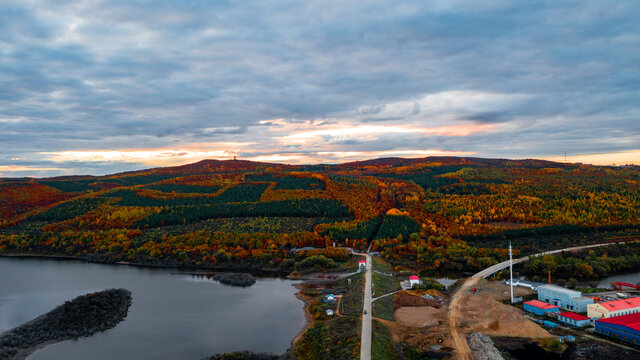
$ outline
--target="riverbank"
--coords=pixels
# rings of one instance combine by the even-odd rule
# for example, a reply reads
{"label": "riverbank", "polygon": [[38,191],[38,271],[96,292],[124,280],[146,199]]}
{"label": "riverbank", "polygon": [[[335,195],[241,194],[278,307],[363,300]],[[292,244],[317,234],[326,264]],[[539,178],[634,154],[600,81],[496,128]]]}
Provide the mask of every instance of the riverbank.
{"label": "riverbank", "polygon": [[90,336],[95,333],[107,330],[114,327],[125,318],[132,303],[131,293],[124,289],[110,289],[77,297],[57,307],[51,311],[0,335],[0,359],[23,359],[38,349],[50,344],[66,340]]}

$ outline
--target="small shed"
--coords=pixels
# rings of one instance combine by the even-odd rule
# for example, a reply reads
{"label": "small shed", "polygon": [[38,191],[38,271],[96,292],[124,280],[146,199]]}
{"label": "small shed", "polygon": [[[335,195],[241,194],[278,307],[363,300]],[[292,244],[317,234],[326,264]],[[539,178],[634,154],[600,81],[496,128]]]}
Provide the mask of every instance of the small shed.
{"label": "small shed", "polygon": [[550,313],[555,313],[559,312],[558,306],[553,305],[543,302],[536,300],[533,300],[523,303],[523,307],[525,311],[531,312],[537,315],[546,315]]}
{"label": "small shed", "polygon": [[332,316],[334,315],[334,311],[330,309],[327,309],[326,312],[327,316]]}
{"label": "small shed", "polygon": [[329,294],[324,298],[325,302],[335,302],[336,300],[334,295],[333,294]]}
{"label": "small shed", "polygon": [[587,327],[590,323],[590,318],[582,315],[571,312],[558,313],[558,321],[571,325],[575,327]]}
{"label": "small shed", "polygon": [[414,275],[413,275],[409,277],[409,282],[411,287],[413,287],[415,285],[420,283],[420,280],[418,276]]}

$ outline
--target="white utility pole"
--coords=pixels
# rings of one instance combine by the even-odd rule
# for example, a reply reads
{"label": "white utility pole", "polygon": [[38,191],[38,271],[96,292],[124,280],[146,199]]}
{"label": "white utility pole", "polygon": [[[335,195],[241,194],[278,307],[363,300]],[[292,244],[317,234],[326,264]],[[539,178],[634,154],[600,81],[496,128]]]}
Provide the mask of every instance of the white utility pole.
{"label": "white utility pole", "polygon": [[512,250],[511,241],[510,243],[509,248],[510,264],[509,262],[510,274],[510,285],[511,301],[512,305],[514,303],[513,288],[513,279],[512,260]]}

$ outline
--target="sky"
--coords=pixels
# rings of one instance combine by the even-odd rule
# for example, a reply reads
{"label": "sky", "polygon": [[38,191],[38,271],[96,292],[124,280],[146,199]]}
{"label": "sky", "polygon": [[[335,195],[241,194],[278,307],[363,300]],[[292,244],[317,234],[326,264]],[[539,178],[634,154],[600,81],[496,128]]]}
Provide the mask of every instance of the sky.
{"label": "sky", "polygon": [[436,155],[566,160],[598,164],[640,164],[640,2],[633,0],[520,1],[464,0],[413,1],[291,1],[287,0],[193,1],[3,0],[0,4],[0,177],[49,176],[80,174],[98,175],[159,166],[179,165],[206,159],[240,159],[294,164],[335,163],[382,157],[422,157]]}

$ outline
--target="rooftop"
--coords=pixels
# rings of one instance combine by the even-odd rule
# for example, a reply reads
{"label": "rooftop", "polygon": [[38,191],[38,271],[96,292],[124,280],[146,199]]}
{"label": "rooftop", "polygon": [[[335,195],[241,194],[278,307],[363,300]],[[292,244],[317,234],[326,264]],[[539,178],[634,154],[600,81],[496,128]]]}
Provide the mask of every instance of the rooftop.
{"label": "rooftop", "polygon": [[583,301],[587,300],[588,302],[588,300],[593,301],[593,298],[585,296],[582,296],[574,298],[574,300],[578,300]]}
{"label": "rooftop", "polygon": [[580,291],[573,290],[550,284],[545,284],[543,285],[539,285],[538,287],[538,291],[540,291],[540,289],[549,289],[547,290],[554,291],[564,293],[569,295],[573,297],[579,297],[582,295]]}
{"label": "rooftop", "polygon": [[640,297],[633,297],[635,298],[624,299],[606,302],[600,303],[601,306],[610,311],[615,311],[628,309],[633,308],[640,307]]}
{"label": "rooftop", "polygon": [[415,275],[412,275],[408,277],[410,278],[408,279],[413,280],[419,280],[419,277]]}
{"label": "rooftop", "polygon": [[362,264],[366,264],[366,261],[364,260],[360,260],[359,263]]}
{"label": "rooftop", "polygon": [[571,312],[566,312],[558,314],[558,317],[562,316],[573,320],[580,321],[586,320],[590,320],[590,318],[582,315]]}
{"label": "rooftop", "polygon": [[541,301],[536,300],[532,300],[524,303],[525,304],[536,307],[542,309],[546,310],[553,309],[558,309],[558,307]]}
{"label": "rooftop", "polygon": [[625,326],[637,331],[640,331],[640,313],[631,314],[619,316],[596,320],[596,323],[605,323]]}

